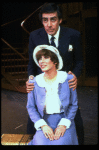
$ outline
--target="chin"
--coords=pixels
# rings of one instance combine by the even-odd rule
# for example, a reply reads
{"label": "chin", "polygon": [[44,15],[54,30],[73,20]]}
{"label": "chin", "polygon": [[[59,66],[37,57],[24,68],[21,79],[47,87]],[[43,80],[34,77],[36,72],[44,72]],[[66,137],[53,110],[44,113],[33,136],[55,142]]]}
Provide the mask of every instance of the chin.
{"label": "chin", "polygon": [[53,32],[46,32],[50,35],[54,35],[55,34],[54,30]]}
{"label": "chin", "polygon": [[44,72],[48,71],[45,69],[44,69],[40,69]]}
{"label": "chin", "polygon": [[48,72],[50,70],[48,69],[41,69],[43,73],[44,72]]}

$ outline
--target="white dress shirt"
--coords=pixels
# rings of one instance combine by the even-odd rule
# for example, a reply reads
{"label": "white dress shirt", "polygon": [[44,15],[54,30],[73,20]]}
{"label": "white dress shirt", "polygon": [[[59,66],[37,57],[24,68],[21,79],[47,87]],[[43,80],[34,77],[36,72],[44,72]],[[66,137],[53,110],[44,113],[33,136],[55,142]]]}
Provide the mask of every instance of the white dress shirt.
{"label": "white dress shirt", "polygon": [[[59,44],[58,40],[59,42],[59,38],[60,28],[60,25],[57,32],[54,36],[55,37],[54,41],[56,46],[57,49],[59,45]],[[50,45],[51,43],[51,37],[53,36],[48,34],[48,38]]]}

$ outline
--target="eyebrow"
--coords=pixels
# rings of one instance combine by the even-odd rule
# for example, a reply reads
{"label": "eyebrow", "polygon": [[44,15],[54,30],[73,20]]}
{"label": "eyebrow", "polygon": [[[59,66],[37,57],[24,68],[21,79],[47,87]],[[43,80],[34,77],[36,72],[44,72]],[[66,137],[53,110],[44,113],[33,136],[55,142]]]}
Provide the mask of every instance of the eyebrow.
{"label": "eyebrow", "polygon": [[[49,19],[57,18],[58,17],[54,16]],[[48,19],[48,17],[42,17],[42,19]]]}

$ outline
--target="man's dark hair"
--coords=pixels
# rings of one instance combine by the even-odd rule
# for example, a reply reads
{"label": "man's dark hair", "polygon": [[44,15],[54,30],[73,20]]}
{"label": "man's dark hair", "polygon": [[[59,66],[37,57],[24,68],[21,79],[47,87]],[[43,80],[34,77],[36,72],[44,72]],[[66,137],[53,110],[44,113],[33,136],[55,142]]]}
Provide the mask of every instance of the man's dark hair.
{"label": "man's dark hair", "polygon": [[45,13],[50,13],[57,12],[59,20],[62,19],[62,10],[61,9],[57,4],[53,3],[48,3],[44,5],[43,6],[40,11],[39,14],[39,18],[41,22],[42,20],[42,14]]}

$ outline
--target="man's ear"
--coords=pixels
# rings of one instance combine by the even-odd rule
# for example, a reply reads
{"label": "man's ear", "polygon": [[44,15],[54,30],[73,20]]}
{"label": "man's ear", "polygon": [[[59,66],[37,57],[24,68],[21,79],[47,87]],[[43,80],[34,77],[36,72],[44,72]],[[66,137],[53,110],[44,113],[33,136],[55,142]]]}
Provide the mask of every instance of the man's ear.
{"label": "man's ear", "polygon": [[60,25],[62,23],[62,19],[60,19],[59,22]]}

